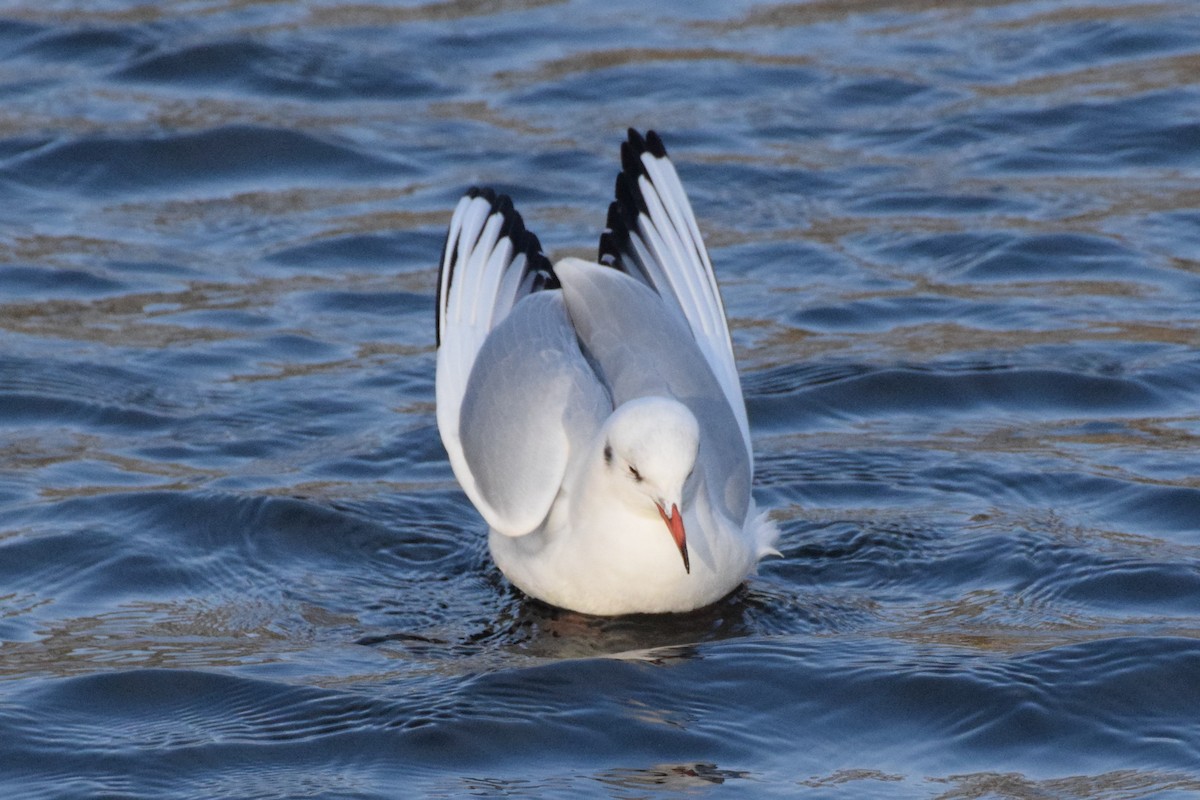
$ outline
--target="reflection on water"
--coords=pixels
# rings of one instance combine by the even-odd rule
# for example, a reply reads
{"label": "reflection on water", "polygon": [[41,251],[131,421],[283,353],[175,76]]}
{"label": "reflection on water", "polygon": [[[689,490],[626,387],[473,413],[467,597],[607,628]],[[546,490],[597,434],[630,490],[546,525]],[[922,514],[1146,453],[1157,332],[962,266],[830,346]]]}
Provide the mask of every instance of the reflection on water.
{"label": "reflection on water", "polygon": [[722,770],[713,764],[703,763],[673,765],[661,765],[648,769],[622,769],[608,770],[595,777],[602,784],[619,789],[668,789],[673,791],[684,790],[690,787],[701,787],[705,784],[724,784],[726,781],[749,777],[748,773],[740,771]]}
{"label": "reflection on water", "polygon": [[[130,4],[10,4],[0,17],[0,725],[0,794],[6,797],[645,796],[731,792],[750,797],[1184,797],[1200,791],[1197,673],[1200,668],[1200,256],[1197,127],[1200,15],[1186,2],[956,3],[892,0],[658,7],[534,2]],[[628,125],[661,130],[689,189],[721,279],[756,439],[758,501],[777,510],[782,555],[726,600],[684,616],[593,619],[525,600],[490,564],[480,521],[450,474],[434,425],[432,302],[436,259],[451,207],[469,184],[509,192],[553,255],[592,256],[617,166],[616,146]]]}

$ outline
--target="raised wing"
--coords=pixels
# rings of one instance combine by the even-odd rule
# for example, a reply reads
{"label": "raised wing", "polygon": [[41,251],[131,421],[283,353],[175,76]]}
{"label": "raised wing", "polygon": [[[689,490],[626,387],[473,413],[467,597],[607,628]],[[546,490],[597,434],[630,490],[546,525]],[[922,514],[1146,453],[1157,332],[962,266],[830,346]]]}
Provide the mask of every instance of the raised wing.
{"label": "raised wing", "polygon": [[475,478],[465,460],[459,436],[460,416],[470,374],[485,340],[492,328],[504,319],[519,298],[538,289],[558,285],[536,236],[528,232],[508,197],[486,189],[472,188],[460,199],[450,222],[439,268],[436,320],[437,344],[436,399],[438,427],[454,473],[472,501],[479,505]]}
{"label": "raised wing", "polygon": [[436,391],[438,427],[455,476],[474,505],[492,528],[510,537],[530,533],[544,520],[560,488],[571,453],[591,438],[611,409],[611,400],[580,352],[560,291],[557,279],[540,246],[506,196],[474,187],[461,199],[451,219],[439,272],[437,308],[437,358]]}
{"label": "raised wing", "polygon": [[752,465],[753,459],[747,415],[724,308],[714,271],[685,192],[660,137],[651,130],[644,139],[635,129],[628,129],[628,141],[621,144],[622,170],[616,181],[616,199],[610,206],[606,230],[600,239],[599,260],[649,284],[663,297],[668,307],[677,310],[688,325],[735,415]]}
{"label": "raised wing", "polygon": [[733,409],[683,318],[669,312],[664,300],[643,282],[610,268],[567,257],[554,265],[561,284],[568,313],[588,362],[609,390],[614,406],[644,396],[665,396],[680,400],[694,413],[703,433],[696,467],[713,491],[713,498],[726,518],[740,522],[745,519],[750,499],[752,468]]}

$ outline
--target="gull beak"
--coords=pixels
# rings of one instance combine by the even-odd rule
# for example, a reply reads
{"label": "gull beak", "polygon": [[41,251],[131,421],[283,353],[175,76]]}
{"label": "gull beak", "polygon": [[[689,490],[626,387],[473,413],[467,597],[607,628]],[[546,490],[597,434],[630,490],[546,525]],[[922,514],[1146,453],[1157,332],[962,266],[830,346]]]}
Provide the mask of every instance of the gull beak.
{"label": "gull beak", "polygon": [[686,572],[690,575],[690,565],[682,516],[676,504],[672,504],[670,516],[665,512],[661,504],[655,503],[660,514],[681,554]]}

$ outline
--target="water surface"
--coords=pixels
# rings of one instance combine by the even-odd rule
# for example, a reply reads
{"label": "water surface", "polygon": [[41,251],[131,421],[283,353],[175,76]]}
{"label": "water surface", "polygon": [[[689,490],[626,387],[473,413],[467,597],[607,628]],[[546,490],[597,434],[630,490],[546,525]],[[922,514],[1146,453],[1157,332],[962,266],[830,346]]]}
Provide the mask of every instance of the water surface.
{"label": "water surface", "polygon": [[[110,3],[8,3],[0,19],[0,795],[13,798],[602,797],[731,794],[748,797],[1134,798],[1200,793],[1200,12],[1186,1],[697,3],[668,11],[645,3]],[[758,503],[775,508],[783,552],[731,598],[690,615],[599,620],[525,600],[489,562],[482,523],[454,481],[436,432],[433,401],[435,264],[453,203],[473,183],[508,191],[553,255],[594,256],[626,126],[661,131],[691,196],[721,280],[755,434]]]}

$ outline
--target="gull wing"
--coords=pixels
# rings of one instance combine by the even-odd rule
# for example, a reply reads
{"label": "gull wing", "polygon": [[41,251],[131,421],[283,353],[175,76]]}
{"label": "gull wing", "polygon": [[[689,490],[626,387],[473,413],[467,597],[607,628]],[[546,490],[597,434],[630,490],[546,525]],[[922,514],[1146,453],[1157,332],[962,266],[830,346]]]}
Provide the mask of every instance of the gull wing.
{"label": "gull wing", "polygon": [[471,374],[462,407],[459,431],[464,460],[474,479],[476,505],[493,529],[508,536],[519,536],[539,528],[556,499],[572,458],[584,452],[613,408],[607,392],[582,355],[560,291],[542,291],[524,297],[485,340]]}
{"label": "gull wing", "polygon": [[685,321],[670,311],[662,297],[641,281],[613,269],[567,257],[554,265],[574,330],[588,363],[611,394],[614,406],[644,396],[673,397],[693,411],[702,432],[696,468],[713,491],[713,498],[726,518],[738,521],[745,519],[750,500],[752,469],[736,415]]}
{"label": "gull wing", "polygon": [[510,536],[529,533],[544,519],[560,487],[568,459],[578,439],[588,435],[590,421],[602,408],[612,409],[606,394],[580,353],[557,287],[558,282],[536,236],[529,232],[507,196],[473,187],[459,202],[450,222],[438,278],[436,399],[438,428],[453,470],[464,491],[492,528]]}
{"label": "gull wing", "polygon": [[748,420],[724,308],[715,275],[689,201],[660,137],[652,130],[644,138],[632,128],[621,148],[622,170],[616,179],[615,201],[610,205],[606,230],[600,239],[599,260],[648,284],[663,297],[665,304],[685,320],[736,417],[748,456],[753,460]]}

